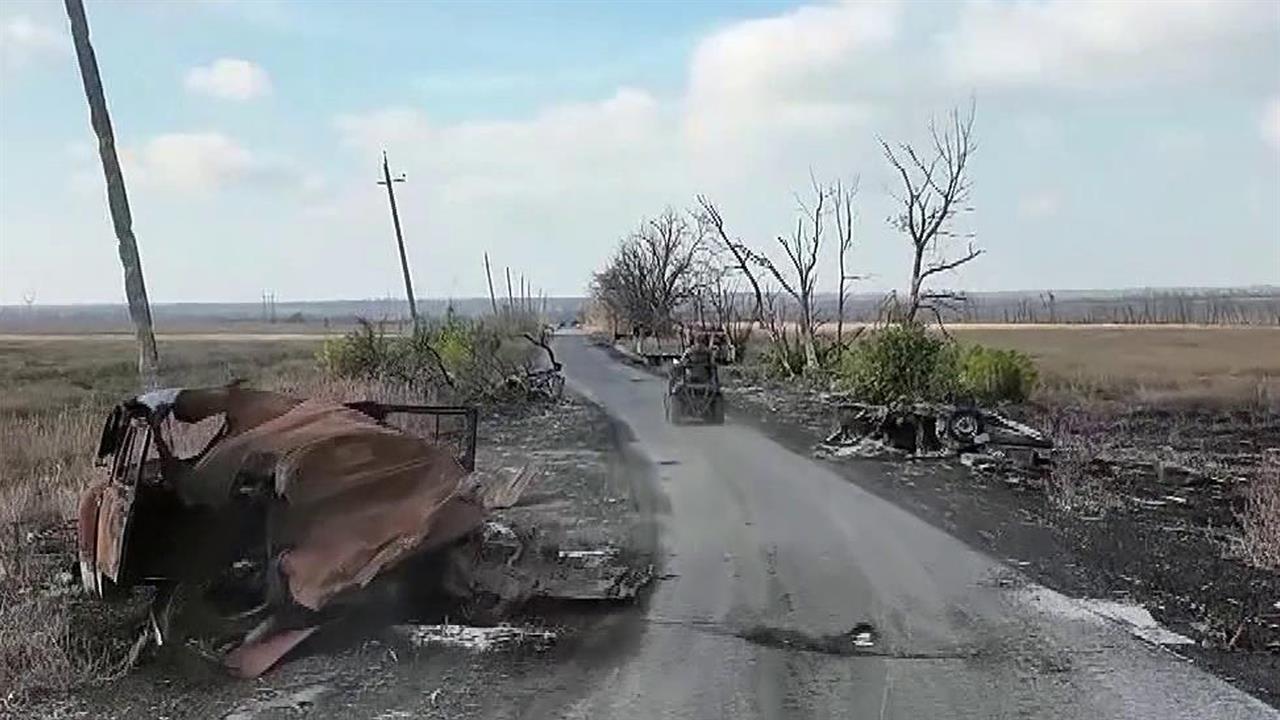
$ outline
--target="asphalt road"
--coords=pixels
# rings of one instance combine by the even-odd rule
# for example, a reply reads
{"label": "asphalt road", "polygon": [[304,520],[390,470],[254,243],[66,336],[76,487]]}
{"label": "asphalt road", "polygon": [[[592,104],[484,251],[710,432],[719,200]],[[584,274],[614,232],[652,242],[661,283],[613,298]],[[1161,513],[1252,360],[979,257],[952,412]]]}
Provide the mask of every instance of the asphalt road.
{"label": "asphalt road", "polygon": [[630,428],[635,446],[647,456],[663,509],[657,518],[665,579],[656,587],[633,649],[558,714],[576,718],[1006,718],[1272,718],[1280,713],[1135,634],[1132,627],[1027,581],[1015,571],[846,480],[821,463],[789,451],[746,425],[672,426],[665,421],[662,408],[663,380],[618,362],[579,336],[562,336],[555,347],[572,385]]}

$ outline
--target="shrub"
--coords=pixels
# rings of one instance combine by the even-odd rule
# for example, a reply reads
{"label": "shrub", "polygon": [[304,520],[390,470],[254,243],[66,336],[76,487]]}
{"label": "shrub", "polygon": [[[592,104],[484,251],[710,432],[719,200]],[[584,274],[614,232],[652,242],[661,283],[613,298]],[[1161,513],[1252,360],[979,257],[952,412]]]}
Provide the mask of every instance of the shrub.
{"label": "shrub", "polygon": [[383,327],[360,319],[358,328],[340,337],[326,339],[318,353],[317,360],[322,370],[334,377],[371,379],[384,376],[393,364],[393,341],[387,336]]}
{"label": "shrub", "polygon": [[990,403],[1025,401],[1037,383],[1037,371],[1030,357],[1015,350],[994,349],[978,345],[960,346],[941,334],[930,332],[920,324],[895,324],[876,331],[855,344],[840,360],[837,369],[838,382],[866,402],[887,403],[904,400],[949,401],[961,398]]}
{"label": "shrub", "polygon": [[842,358],[838,372],[840,383],[864,401],[875,403],[889,403],[901,400],[947,400],[955,395],[959,373],[959,354],[955,345],[944,337],[927,331],[922,325],[904,324],[885,327],[860,341]]}
{"label": "shrub", "polygon": [[473,400],[494,393],[540,350],[518,333],[536,325],[522,318],[512,317],[488,320],[463,319],[449,313],[444,319],[424,322],[409,335],[387,335],[381,327],[362,320],[359,327],[344,336],[327,340],[317,356],[320,369],[329,377],[350,380],[373,380],[398,384],[425,395],[443,391],[459,400]]}
{"label": "shrub", "polygon": [[1037,371],[1030,357],[1016,350],[995,349],[977,345],[966,346],[960,353],[958,385],[962,393],[978,401],[991,402],[1023,402],[1029,397],[1037,381]]}
{"label": "shrub", "polygon": [[771,342],[759,358],[759,362],[764,368],[767,377],[782,378],[790,378],[805,365],[805,359],[803,347],[797,342],[790,342],[785,340],[781,342]]}

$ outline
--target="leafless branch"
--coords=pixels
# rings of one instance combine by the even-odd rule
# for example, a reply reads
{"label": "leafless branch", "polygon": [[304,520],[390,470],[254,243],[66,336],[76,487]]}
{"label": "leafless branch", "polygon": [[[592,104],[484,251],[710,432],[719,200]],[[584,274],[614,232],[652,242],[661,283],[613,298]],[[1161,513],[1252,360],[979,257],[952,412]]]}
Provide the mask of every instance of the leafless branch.
{"label": "leafless branch", "polygon": [[[977,258],[983,252],[970,244],[965,255],[950,260],[945,257],[944,242],[955,235],[952,226],[958,213],[967,210],[971,185],[968,174],[968,162],[977,147],[973,137],[974,106],[972,102],[963,116],[958,108],[949,113],[945,126],[941,127],[935,122],[930,123],[930,157],[924,159],[913,145],[904,143],[895,148],[881,138],[880,143],[886,159],[897,172],[902,184],[902,193],[893,195],[902,209],[892,223],[906,235],[912,246],[913,262],[904,321],[913,322],[923,307],[927,292],[923,285],[926,279],[955,269]],[[937,257],[937,261],[926,264],[924,259],[927,252]]]}

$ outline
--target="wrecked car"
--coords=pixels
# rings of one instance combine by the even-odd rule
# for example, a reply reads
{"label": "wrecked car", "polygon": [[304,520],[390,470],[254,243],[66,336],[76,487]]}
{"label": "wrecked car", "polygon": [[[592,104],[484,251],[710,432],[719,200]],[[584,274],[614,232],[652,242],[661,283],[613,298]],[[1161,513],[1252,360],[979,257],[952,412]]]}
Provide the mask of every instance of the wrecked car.
{"label": "wrecked car", "polygon": [[[332,608],[339,607],[409,556],[445,546],[481,526],[487,512],[480,499],[466,492],[463,481],[474,466],[476,412],[470,408],[299,400],[275,393],[234,386],[153,391],[116,405],[106,418],[96,454],[105,475],[83,493],[77,521],[82,582],[88,592],[110,599],[137,585],[157,588],[151,622],[158,645],[194,628],[240,638],[224,659],[233,671],[250,677],[261,673],[314,631]],[[207,420],[220,421],[220,427],[200,450],[184,458],[174,452],[174,431]],[[437,436],[428,440],[387,424],[391,414],[419,416],[433,422]],[[462,420],[456,449],[441,441],[443,420]]]}
{"label": "wrecked car", "polygon": [[1052,441],[1041,432],[996,412],[973,406],[921,402],[882,405],[854,402],[840,402],[836,408],[836,428],[822,443],[829,448],[847,448],[860,455],[873,456],[888,452],[904,453],[917,458],[983,455],[994,455],[1026,468],[1048,464]]}
{"label": "wrecked car", "polygon": [[[493,510],[513,506],[534,475],[530,467],[504,480],[483,484],[474,479],[477,414],[475,408],[298,399],[234,384],[226,387],[158,390],[124,401],[108,413],[96,453],[104,475],[82,494],[78,521],[81,576],[86,591],[107,599],[129,595],[135,588],[154,588],[147,630],[139,641],[190,648],[246,678],[262,674],[321,627],[363,607],[413,604],[419,618],[450,614],[492,623],[529,600],[548,598],[628,600],[652,579],[651,567],[615,562],[585,566],[573,555],[539,549],[533,532],[518,533],[488,517]],[[185,456],[175,450],[176,440],[202,423],[218,428],[198,450]]]}

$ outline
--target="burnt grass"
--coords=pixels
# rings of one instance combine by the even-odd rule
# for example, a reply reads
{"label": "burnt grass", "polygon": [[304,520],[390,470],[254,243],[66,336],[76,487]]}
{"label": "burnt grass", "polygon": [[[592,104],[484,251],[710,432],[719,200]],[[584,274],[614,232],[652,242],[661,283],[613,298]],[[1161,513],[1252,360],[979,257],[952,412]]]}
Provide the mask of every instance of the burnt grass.
{"label": "burnt grass", "polygon": [[[954,459],[874,459],[832,456],[825,459],[854,483],[905,508],[970,545],[1012,565],[1040,583],[1071,596],[1116,599],[1143,604],[1158,621],[1198,643],[1177,648],[1179,654],[1280,708],[1280,574],[1250,565],[1238,550],[1243,487],[1260,472],[1262,454],[1280,446],[1280,416],[1262,411],[1141,407],[1113,403],[1104,407],[1019,406],[1007,409],[1008,414],[1067,440],[1081,461],[1069,481],[1085,486],[1088,503],[1064,503],[1050,475],[970,470]],[[792,384],[749,378],[731,370],[722,374],[731,417],[756,426],[795,451],[811,454],[836,426],[834,402],[821,393]]]}

